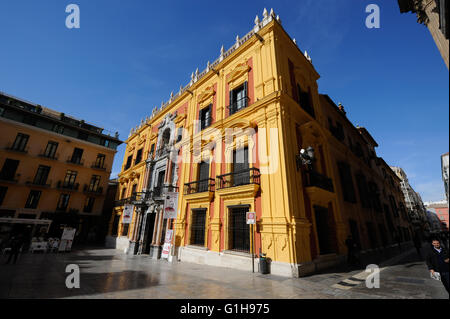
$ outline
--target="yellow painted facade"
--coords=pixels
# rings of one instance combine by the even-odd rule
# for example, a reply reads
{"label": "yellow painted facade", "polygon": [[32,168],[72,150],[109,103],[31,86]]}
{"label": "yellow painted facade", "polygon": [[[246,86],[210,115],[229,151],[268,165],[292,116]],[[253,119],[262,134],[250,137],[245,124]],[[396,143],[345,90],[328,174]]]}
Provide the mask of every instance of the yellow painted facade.
{"label": "yellow painted facade", "polygon": [[[171,179],[170,163],[166,167],[165,185],[177,186],[180,191],[175,222],[161,218],[162,230],[174,227],[175,235],[173,255],[180,260],[248,269],[245,265],[250,259],[248,244],[236,230],[238,212],[256,212],[255,250],[266,254],[271,260],[272,273],[297,276],[314,271],[321,267],[340,261],[347,252],[345,241],[349,234],[357,235],[363,251],[369,253],[376,248],[394,244],[394,232],[400,231],[403,242],[409,240],[410,224],[402,210],[404,205],[398,179],[383,160],[377,157],[374,148],[378,145],[364,128],[357,128],[347,119],[342,106],[337,107],[328,96],[319,94],[317,82],[319,76],[306,52],[302,53],[272,13],[265,12],[263,19],[255,21],[254,29],[227,51],[222,50],[220,58],[201,73],[192,74],[190,83],[132,131],[128,139],[123,169],[119,176],[118,205],[115,213],[120,216],[123,210],[123,204],[133,196],[133,190],[138,193],[151,191],[150,164],[158,161],[157,154],[163,144],[159,142],[171,118],[176,132],[181,128],[186,129],[182,139],[168,140],[169,144],[182,159],[176,164],[176,180]],[[127,235],[127,240],[138,245],[145,245],[145,226],[141,226],[144,210],[136,213],[127,233],[122,232],[123,226],[117,218],[114,236]],[[237,171],[236,149],[249,148],[243,182],[236,182],[243,175]],[[315,159],[309,170],[305,164],[297,164],[299,151],[313,146]],[[133,164],[139,148],[147,161]],[[207,160],[210,164],[204,172],[200,167],[200,162]],[[243,91],[245,104],[233,96]],[[158,245],[162,245],[161,228],[157,233]],[[228,129],[242,129],[231,135],[227,135]],[[348,189],[348,175],[353,186],[353,191]],[[200,177],[209,177],[209,182],[201,182]],[[349,167],[350,174],[345,175],[343,167]],[[132,164],[124,168],[130,155]],[[238,241],[242,243],[242,249],[235,249]],[[197,220],[204,214],[206,220]],[[154,153],[149,151],[154,144]]]}
{"label": "yellow painted facade", "polygon": [[[83,220],[101,216],[109,178],[117,145],[121,143],[117,138],[99,133],[101,129],[77,120],[54,111],[8,95],[0,94],[0,129],[2,133],[0,144],[0,184],[1,190],[0,217],[54,220],[55,216],[75,215],[79,225],[75,225],[81,230]],[[61,202],[61,194],[68,195],[66,203]],[[58,232],[56,219],[51,229]],[[75,148],[83,151],[74,157]],[[67,172],[73,172],[73,176],[69,181]],[[33,200],[30,192],[35,192],[36,196]],[[100,145],[101,139],[105,140],[104,145]],[[62,217],[58,222],[64,222]]]}

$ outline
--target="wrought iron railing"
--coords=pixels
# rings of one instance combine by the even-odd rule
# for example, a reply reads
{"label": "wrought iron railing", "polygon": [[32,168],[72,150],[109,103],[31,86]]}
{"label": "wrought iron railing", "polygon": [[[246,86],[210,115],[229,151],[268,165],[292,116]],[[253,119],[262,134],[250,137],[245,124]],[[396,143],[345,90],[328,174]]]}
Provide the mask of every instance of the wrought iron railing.
{"label": "wrought iron railing", "polygon": [[178,192],[178,187],[172,186],[168,185],[170,186],[158,186],[153,188],[152,192],[152,196],[155,197],[160,197],[164,195],[165,193],[170,192]]}
{"label": "wrought iron railing", "polygon": [[242,98],[232,102],[227,108],[229,109],[229,114],[230,116],[242,109],[246,108],[248,106],[249,102],[249,98],[250,97],[246,96]]}
{"label": "wrought iron railing", "polygon": [[333,184],[331,179],[315,171],[309,170],[305,170],[304,173],[305,181],[305,185],[306,187],[313,186],[321,188],[331,192],[334,192]]}
{"label": "wrought iron railing", "polygon": [[83,166],[84,164],[84,159],[78,157],[74,157],[70,156],[68,157],[66,162],[69,163]]}
{"label": "wrought iron railing", "polygon": [[186,195],[203,192],[214,192],[215,190],[215,180],[210,178],[209,179],[205,179],[191,182],[189,183],[185,183],[184,186],[184,194]]}
{"label": "wrought iron railing", "polygon": [[79,186],[79,183],[70,183],[62,181],[58,181],[56,186],[57,188],[73,190],[78,190]]}
{"label": "wrought iron railing", "polygon": [[87,193],[98,194],[102,194],[103,192],[103,187],[94,187],[90,185],[86,184],[85,184],[83,188],[83,192]]}
{"label": "wrought iron railing", "polygon": [[218,176],[217,177],[217,184],[219,189],[238,186],[242,185],[253,184],[260,184],[260,172],[258,168],[249,168],[247,169]]}

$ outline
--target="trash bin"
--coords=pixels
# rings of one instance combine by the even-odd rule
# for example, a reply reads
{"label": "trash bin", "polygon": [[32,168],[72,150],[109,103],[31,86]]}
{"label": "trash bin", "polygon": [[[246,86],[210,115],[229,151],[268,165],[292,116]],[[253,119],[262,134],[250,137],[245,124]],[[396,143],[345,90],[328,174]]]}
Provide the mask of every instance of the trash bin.
{"label": "trash bin", "polygon": [[269,265],[267,257],[266,259],[266,254],[260,254],[259,263],[259,272],[262,274],[269,274]]}

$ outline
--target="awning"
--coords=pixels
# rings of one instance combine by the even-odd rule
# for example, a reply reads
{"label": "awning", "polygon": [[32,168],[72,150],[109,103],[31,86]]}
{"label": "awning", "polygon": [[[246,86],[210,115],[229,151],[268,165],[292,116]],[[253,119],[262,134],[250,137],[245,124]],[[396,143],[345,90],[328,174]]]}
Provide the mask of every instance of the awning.
{"label": "awning", "polygon": [[0,218],[0,223],[7,223],[24,224],[43,225],[50,225],[52,222],[52,220],[31,219],[23,218]]}

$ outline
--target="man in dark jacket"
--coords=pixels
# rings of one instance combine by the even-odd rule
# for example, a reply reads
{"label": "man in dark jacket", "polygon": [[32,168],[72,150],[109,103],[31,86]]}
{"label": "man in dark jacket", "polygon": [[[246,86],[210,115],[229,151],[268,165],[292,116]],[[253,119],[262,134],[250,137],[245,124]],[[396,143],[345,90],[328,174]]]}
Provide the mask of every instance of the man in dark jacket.
{"label": "man in dark jacket", "polygon": [[441,280],[448,293],[449,291],[449,256],[448,252],[445,247],[441,246],[439,239],[432,239],[432,246],[427,255],[426,261],[428,268],[433,275],[435,271],[436,272],[440,272]]}
{"label": "man in dark jacket", "polygon": [[17,259],[23,245],[23,239],[22,235],[17,236],[19,237],[13,237],[11,241],[10,248],[11,248],[9,257],[6,263],[7,264],[9,264],[13,257],[14,255],[14,264],[16,263]]}

